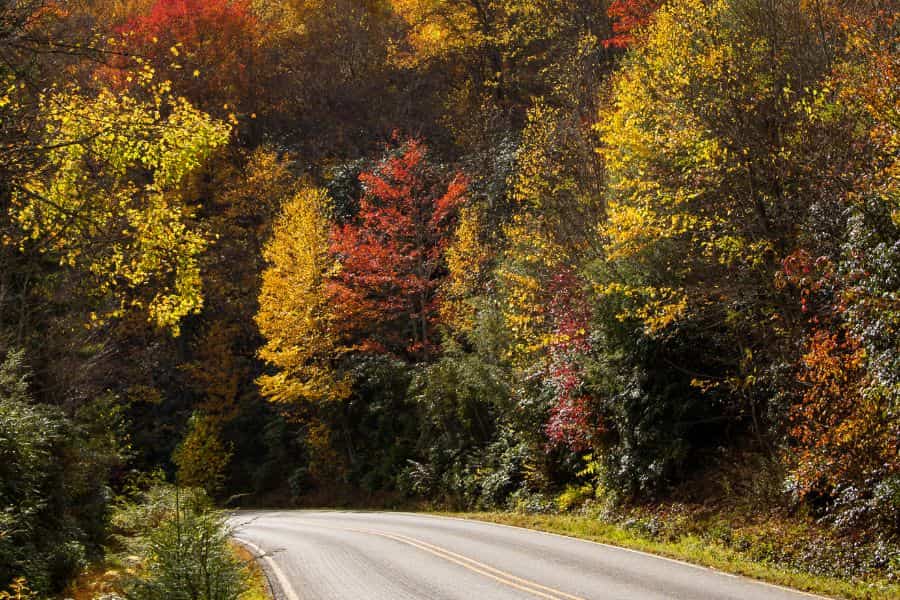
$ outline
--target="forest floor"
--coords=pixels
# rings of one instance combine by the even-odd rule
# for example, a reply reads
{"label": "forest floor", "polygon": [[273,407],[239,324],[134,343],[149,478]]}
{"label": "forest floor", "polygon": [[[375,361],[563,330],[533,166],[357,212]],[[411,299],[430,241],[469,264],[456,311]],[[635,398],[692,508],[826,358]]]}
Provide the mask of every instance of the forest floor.
{"label": "forest floor", "polygon": [[825,596],[837,598],[883,600],[900,598],[900,584],[897,580],[898,548],[876,548],[871,545],[837,540],[821,529],[796,520],[774,519],[754,522],[740,521],[720,515],[691,521],[689,510],[672,511],[670,506],[666,518],[659,512],[634,515],[624,521],[611,522],[598,517],[563,514],[528,514],[508,512],[438,513],[445,516],[479,520],[573,537],[650,553]]}

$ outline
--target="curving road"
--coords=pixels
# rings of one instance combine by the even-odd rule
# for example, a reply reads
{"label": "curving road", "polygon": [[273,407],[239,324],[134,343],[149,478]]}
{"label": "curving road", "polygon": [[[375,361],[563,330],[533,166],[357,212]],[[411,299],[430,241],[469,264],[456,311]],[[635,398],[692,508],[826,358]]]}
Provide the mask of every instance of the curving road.
{"label": "curving road", "polygon": [[542,598],[546,600],[629,599],[655,600],[672,599],[809,600],[809,595],[630,550],[522,529],[466,520],[401,513],[317,511],[241,511],[232,517],[236,538],[260,555],[280,600],[505,600]]}

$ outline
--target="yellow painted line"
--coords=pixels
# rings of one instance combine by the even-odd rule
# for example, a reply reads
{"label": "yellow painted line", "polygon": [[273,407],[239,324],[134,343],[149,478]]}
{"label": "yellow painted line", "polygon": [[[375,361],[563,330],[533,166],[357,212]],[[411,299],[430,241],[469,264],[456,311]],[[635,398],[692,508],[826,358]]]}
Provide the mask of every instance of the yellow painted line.
{"label": "yellow painted line", "polygon": [[689,562],[683,560],[610,543],[591,540],[573,535],[514,525],[473,518],[405,512],[400,511],[393,513],[416,517],[434,519],[443,519],[511,529],[574,541],[639,555],[677,564],[717,575],[721,575],[742,580],[748,583],[778,589],[795,594],[806,596],[820,600],[836,600],[835,598],[813,593],[798,589],[776,584],[749,576],[730,573],[721,569]]}
{"label": "yellow painted line", "polygon": [[304,520],[298,520],[294,522],[314,527],[336,531],[352,532],[379,536],[412,546],[510,587],[549,600],[587,600],[581,597],[572,595],[511,574],[465,556],[415,538],[378,530],[341,527]]}
{"label": "yellow painted line", "polygon": [[584,599],[516,576],[467,557],[417,539],[401,535],[373,530],[353,530],[396,540],[418,548],[473,571],[491,578],[516,589],[528,592],[537,596],[553,600],[586,600]]}

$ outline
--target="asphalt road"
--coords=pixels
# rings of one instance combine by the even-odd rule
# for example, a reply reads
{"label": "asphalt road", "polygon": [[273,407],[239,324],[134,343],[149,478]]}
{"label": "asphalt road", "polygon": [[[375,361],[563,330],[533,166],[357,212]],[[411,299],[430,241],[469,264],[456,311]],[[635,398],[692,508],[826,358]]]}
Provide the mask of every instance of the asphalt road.
{"label": "asphalt road", "polygon": [[630,550],[522,529],[457,519],[401,513],[309,511],[241,511],[232,518],[236,538],[262,556],[263,564],[281,600],[506,600],[543,598],[549,600],[625,599],[660,600],[664,599],[809,600],[809,595]]}

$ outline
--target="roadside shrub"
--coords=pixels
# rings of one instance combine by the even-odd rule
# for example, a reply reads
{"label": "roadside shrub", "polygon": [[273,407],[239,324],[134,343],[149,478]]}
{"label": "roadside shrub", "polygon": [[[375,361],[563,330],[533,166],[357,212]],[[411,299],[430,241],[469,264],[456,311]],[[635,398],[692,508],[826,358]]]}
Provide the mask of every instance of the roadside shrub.
{"label": "roadside shrub", "polygon": [[123,596],[129,600],[237,600],[245,590],[245,568],[229,547],[230,530],[223,512],[215,509],[203,491],[198,489],[183,490],[163,483],[155,485],[138,497],[137,501],[123,503],[113,518],[113,524],[117,531],[117,540],[124,555],[137,563],[133,567],[137,574],[125,582]]}
{"label": "roadside shrub", "polygon": [[556,497],[555,502],[559,511],[566,512],[581,506],[593,498],[595,493],[593,484],[582,484],[580,485],[568,485],[563,492]]}
{"label": "roadside shrub", "polygon": [[556,508],[552,499],[540,492],[532,492],[526,489],[518,489],[510,495],[507,503],[508,509],[514,512],[522,514],[553,514]]}
{"label": "roadside shrub", "polygon": [[517,440],[515,434],[510,431],[506,431],[494,442],[487,447],[483,457],[485,462],[476,474],[479,490],[479,497],[477,501],[477,507],[485,509],[496,509],[506,507],[509,496],[524,485],[531,452],[527,444]]}
{"label": "roadside shrub", "polygon": [[128,586],[125,597],[130,600],[155,600],[161,598],[172,600],[237,600],[244,591],[244,581],[241,563],[236,559],[228,546],[228,532],[223,515],[214,511],[197,511],[192,508],[178,508],[173,519],[166,522],[150,535],[148,547],[150,556],[143,575]]}

